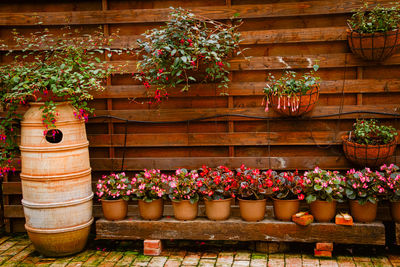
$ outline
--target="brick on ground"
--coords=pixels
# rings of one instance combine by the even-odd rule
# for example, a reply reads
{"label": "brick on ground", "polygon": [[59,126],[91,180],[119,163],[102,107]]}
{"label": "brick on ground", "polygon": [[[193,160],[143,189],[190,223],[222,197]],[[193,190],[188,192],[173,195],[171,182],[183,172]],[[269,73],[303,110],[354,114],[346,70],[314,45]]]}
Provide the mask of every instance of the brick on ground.
{"label": "brick on ground", "polygon": [[150,267],[155,267],[164,266],[165,262],[167,261],[168,257],[162,256],[155,256],[154,258],[153,256],[148,265]]}
{"label": "brick on ground", "polygon": [[216,263],[216,259],[202,258],[201,258],[199,262],[199,267],[214,267]]}
{"label": "brick on ground", "polygon": [[195,266],[199,263],[200,257],[201,256],[197,253],[187,253],[182,262],[182,265],[195,265]]}
{"label": "brick on ground", "polygon": [[238,251],[235,256],[234,259],[236,261],[249,261],[251,258],[251,253],[247,251]]}
{"label": "brick on ground", "polygon": [[235,260],[233,263],[232,267],[249,267],[250,265],[250,260],[238,260],[240,261]]}
{"label": "brick on ground", "polygon": [[86,262],[84,262],[82,266],[95,266],[101,263],[104,259],[109,253],[108,251],[96,251],[95,253],[90,256]]}
{"label": "brick on ground", "polygon": [[336,260],[320,259],[320,266],[323,267],[337,267],[339,266]]}

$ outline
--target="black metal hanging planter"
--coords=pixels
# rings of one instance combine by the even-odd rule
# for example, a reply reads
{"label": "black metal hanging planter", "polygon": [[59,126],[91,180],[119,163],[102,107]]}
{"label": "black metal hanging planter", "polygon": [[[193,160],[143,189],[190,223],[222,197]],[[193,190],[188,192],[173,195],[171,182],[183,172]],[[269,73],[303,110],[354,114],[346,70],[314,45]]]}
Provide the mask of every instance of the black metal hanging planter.
{"label": "black metal hanging planter", "polygon": [[348,38],[348,42],[352,52],[357,55],[366,60],[372,61],[379,62],[383,61],[395,53],[400,46],[400,38],[399,29],[385,32],[369,33],[360,33],[350,30],[348,30],[347,34]]}

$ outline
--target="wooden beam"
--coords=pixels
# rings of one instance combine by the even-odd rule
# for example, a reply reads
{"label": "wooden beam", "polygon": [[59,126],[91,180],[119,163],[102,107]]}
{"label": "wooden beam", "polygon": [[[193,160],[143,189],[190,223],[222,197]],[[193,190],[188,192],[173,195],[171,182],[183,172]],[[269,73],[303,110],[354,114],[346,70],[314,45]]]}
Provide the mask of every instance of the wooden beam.
{"label": "wooden beam", "polygon": [[[321,80],[320,94],[341,94],[344,86],[344,94],[359,93],[373,93],[396,92],[400,92],[400,80],[376,80],[372,79],[358,80]],[[139,98],[145,96],[146,90],[143,85],[110,85],[105,91],[99,92],[93,92],[96,99],[108,98]],[[218,96],[224,91],[215,84],[210,83],[206,84],[193,84],[188,92],[181,92],[182,85],[168,91],[170,97],[188,97],[192,96],[201,97]],[[229,96],[247,96],[251,95],[264,96],[263,89],[267,83],[263,82],[234,82],[229,84],[229,88],[227,89]]]}
{"label": "wooden beam", "polygon": [[380,222],[366,223],[356,223],[351,227],[337,225],[333,223],[314,223],[305,227],[300,226],[292,222],[286,222],[269,219],[265,219],[259,222],[246,222],[238,218],[233,218],[223,221],[210,221],[205,218],[201,218],[191,221],[180,221],[170,218],[163,218],[158,221],[151,221],[141,220],[137,218],[126,218],[128,219],[117,221],[108,221],[102,218],[96,222],[96,234],[98,239],[119,239],[123,240],[148,239],[175,239],[178,235],[180,239],[199,240],[224,240],[257,241],[294,242],[305,242],[312,243],[321,241],[348,244],[364,244],[385,245],[385,226]]}

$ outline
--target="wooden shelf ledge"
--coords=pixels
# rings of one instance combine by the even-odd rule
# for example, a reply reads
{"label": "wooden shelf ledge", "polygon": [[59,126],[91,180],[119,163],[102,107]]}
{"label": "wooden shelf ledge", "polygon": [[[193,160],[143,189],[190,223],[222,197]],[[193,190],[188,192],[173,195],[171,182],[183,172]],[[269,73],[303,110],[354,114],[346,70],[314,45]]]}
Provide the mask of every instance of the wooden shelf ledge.
{"label": "wooden shelf ledge", "polygon": [[147,239],[178,239],[201,240],[227,240],[250,241],[298,242],[304,242],[308,243],[321,242],[327,242],[347,244],[360,244],[385,245],[385,228],[382,222],[364,223],[355,223],[352,227],[338,225],[331,223],[314,223],[306,227],[300,226],[292,222],[284,222],[271,219],[265,219],[259,222],[246,222],[237,217],[231,218],[225,221],[211,221],[203,217],[198,218],[192,221],[181,221],[171,218],[165,217],[157,221],[152,221],[142,220],[138,217],[128,217],[127,219],[118,221],[110,221],[103,219],[96,220],[96,235],[97,239],[115,239],[124,240]]}

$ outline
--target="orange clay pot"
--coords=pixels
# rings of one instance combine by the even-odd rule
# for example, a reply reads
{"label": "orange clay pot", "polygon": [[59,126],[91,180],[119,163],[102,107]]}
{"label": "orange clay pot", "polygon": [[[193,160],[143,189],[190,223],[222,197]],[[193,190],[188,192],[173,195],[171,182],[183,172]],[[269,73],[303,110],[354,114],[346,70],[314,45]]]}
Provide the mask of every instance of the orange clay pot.
{"label": "orange clay pot", "polygon": [[310,203],[310,205],[311,214],[312,214],[317,222],[329,222],[333,219],[336,214],[336,203],[338,202],[334,201],[329,202],[327,201],[316,200]]}
{"label": "orange clay pot", "polygon": [[292,215],[297,213],[299,210],[300,204],[300,200],[296,199],[292,200],[287,200],[273,199],[273,205],[275,218],[282,221],[291,221]]}
{"label": "orange clay pot", "polygon": [[163,213],[164,206],[163,203],[163,199],[156,199],[158,200],[154,200],[151,202],[146,202],[142,200],[138,200],[139,210],[140,215],[142,219],[149,220],[158,220],[162,217]]}
{"label": "orange clay pot", "polygon": [[231,211],[231,204],[232,198],[227,198],[229,199],[217,200],[211,200],[211,201],[206,199],[204,200],[205,204],[206,214],[207,218],[215,221],[226,220],[230,217]]}
{"label": "orange clay pot", "polygon": [[239,199],[239,205],[241,218],[246,221],[252,221],[250,222],[260,221],[264,219],[266,210],[266,199],[258,200],[249,200]]}
{"label": "orange clay pot", "polygon": [[350,211],[353,218],[356,222],[361,222],[365,223],[372,222],[376,219],[378,203],[372,204],[374,203],[368,202],[367,202],[363,205],[359,204],[357,200],[349,200]]}
{"label": "orange clay pot", "polygon": [[103,214],[105,218],[105,219],[113,221],[116,220],[120,220],[124,219],[127,215],[128,207],[128,202],[122,199],[114,200],[107,200],[101,199]]}
{"label": "orange clay pot", "polygon": [[182,200],[178,202],[173,201],[172,203],[174,212],[174,217],[178,220],[193,220],[197,217],[198,211],[198,201],[194,203],[190,203],[190,200]]}

